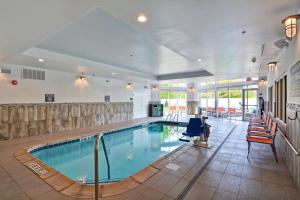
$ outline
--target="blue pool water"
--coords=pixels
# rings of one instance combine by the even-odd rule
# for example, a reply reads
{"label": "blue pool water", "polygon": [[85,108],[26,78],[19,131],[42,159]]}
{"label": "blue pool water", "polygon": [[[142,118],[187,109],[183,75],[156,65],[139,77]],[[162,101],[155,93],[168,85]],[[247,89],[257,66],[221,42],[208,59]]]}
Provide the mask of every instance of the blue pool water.
{"label": "blue pool water", "polygon": [[[114,181],[126,178],[132,175],[182,145],[183,143],[178,140],[186,129],[183,124],[171,124],[160,122],[134,127],[109,133],[103,136],[110,165],[110,179],[108,179],[108,171],[102,144],[100,141],[99,154],[99,164],[100,182]],[[90,183],[94,182],[94,147],[96,139],[95,137],[89,137],[67,143],[45,147],[34,150],[30,153],[70,178],[76,181]]]}

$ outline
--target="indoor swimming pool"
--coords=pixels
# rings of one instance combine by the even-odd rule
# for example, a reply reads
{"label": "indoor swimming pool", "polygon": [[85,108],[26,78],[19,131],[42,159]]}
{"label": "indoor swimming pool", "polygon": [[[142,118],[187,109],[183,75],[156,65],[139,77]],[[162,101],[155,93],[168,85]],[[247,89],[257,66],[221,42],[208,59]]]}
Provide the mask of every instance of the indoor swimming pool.
{"label": "indoor swimming pool", "polygon": [[[186,124],[179,123],[155,122],[111,132],[105,133],[103,137],[104,146],[100,141],[99,152],[99,178],[100,182],[112,182],[124,179],[134,174],[169,153],[181,146],[183,143],[178,140],[186,129]],[[96,140],[96,136],[91,136],[66,142],[48,145],[31,150],[31,154],[68,177],[78,182],[87,183],[94,183],[94,148]]]}

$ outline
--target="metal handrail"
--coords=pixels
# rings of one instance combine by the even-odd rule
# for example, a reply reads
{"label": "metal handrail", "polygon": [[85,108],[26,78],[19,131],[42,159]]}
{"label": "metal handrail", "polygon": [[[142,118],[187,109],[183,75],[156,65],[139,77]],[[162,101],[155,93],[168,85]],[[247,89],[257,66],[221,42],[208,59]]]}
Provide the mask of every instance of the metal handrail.
{"label": "metal handrail", "polygon": [[103,137],[104,134],[102,133],[96,136],[96,141],[94,149],[94,161],[95,179],[95,200],[97,200],[99,195],[99,169],[98,158],[99,144],[99,140],[100,138],[103,146],[106,161],[108,169],[108,179],[110,179],[110,166],[107,154],[106,148]]}
{"label": "metal handrail", "polygon": [[169,113],[166,118],[166,122],[170,116],[170,122],[171,120],[171,115],[173,114]]}
{"label": "metal handrail", "polygon": [[284,134],[284,132],[283,134],[280,130],[280,134],[282,137],[293,151],[295,154],[295,155],[300,156],[300,153],[298,151],[288,139]]}
{"label": "metal handrail", "polygon": [[177,118],[177,122],[178,122],[179,114],[177,113],[175,113],[173,119],[174,123],[175,122],[175,118]]}
{"label": "metal handrail", "polygon": [[95,200],[97,200],[99,195],[99,178],[98,171],[99,173],[98,168],[98,154],[99,144],[99,140],[103,135],[104,134],[100,134],[96,136],[96,141],[94,151],[94,162],[95,178]]}
{"label": "metal handrail", "polygon": [[106,147],[103,137],[101,137],[101,141],[103,148],[106,161],[107,165],[108,177],[108,181],[110,178],[110,165],[107,154]]}

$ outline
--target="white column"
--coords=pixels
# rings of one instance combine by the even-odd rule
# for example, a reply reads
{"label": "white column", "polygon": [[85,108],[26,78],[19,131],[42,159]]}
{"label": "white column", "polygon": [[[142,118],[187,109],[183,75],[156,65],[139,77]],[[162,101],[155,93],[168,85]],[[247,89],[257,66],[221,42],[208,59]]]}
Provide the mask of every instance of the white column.
{"label": "white column", "polygon": [[198,114],[199,97],[199,92],[197,87],[195,83],[190,83],[189,85],[188,83],[187,94],[187,114],[190,115]]}

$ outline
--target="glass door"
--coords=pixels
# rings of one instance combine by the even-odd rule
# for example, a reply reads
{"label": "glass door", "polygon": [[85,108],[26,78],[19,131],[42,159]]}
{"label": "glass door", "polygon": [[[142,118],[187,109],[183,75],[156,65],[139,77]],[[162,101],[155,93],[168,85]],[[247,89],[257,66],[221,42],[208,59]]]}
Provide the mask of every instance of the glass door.
{"label": "glass door", "polygon": [[258,111],[258,90],[256,89],[244,89],[243,92],[243,120],[245,121],[249,121],[251,117],[257,115]]}
{"label": "glass door", "polygon": [[177,113],[181,115],[186,115],[186,94],[185,92],[173,91],[161,91],[160,93],[161,103],[163,104],[164,110],[164,115],[167,115],[171,113]]}

